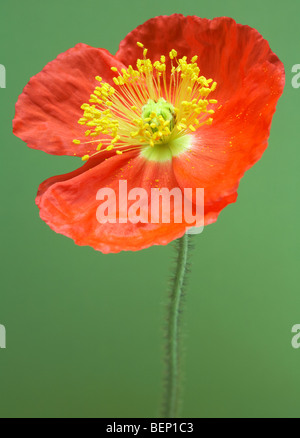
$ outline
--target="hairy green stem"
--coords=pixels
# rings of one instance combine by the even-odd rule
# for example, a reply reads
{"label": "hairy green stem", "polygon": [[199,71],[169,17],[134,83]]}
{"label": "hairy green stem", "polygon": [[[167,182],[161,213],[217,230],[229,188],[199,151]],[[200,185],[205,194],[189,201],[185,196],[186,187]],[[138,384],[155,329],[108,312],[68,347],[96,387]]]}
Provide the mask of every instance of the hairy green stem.
{"label": "hairy green stem", "polygon": [[166,334],[166,380],[163,413],[163,418],[177,418],[179,414],[180,384],[180,315],[182,312],[183,291],[188,270],[188,264],[189,243],[190,235],[186,234],[175,243],[177,243],[177,256],[175,272],[172,282],[168,308]]}

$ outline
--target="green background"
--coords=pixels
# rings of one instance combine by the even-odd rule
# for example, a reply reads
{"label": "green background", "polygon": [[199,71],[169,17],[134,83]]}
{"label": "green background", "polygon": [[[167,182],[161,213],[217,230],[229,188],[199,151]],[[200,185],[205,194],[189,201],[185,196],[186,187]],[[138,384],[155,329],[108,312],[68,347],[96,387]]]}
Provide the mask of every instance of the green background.
{"label": "green background", "polygon": [[12,0],[1,4],[0,33],[0,61],[7,69],[7,89],[0,89],[1,187],[1,269],[0,322],[7,328],[7,349],[0,350],[0,417],[153,417],[158,415],[163,371],[162,331],[167,282],[173,255],[172,243],[167,247],[154,247],[140,252],[103,255],[90,248],[76,247],[72,240],[56,234],[40,220],[34,201],[38,184],[50,176],[70,171],[82,164],[76,158],[51,156],[30,149],[10,132],[15,103],[27,81],[60,53],[80,42],[116,52],[119,43],[129,31],[153,16],[175,12],[209,18],[225,15],[256,28],[270,43],[271,47],[285,64],[287,77],[286,87],[274,117],[269,147],[262,159],[242,180],[237,203],[226,208],[216,223],[206,228],[203,234],[196,236],[185,316],[185,385],[182,415],[188,417],[299,417],[300,351],[291,347],[291,327],[300,322],[299,265],[299,125],[299,107],[300,91],[291,87],[291,66],[300,62],[298,30],[300,3],[290,0],[216,1],[100,1],[53,0],[49,2]]}

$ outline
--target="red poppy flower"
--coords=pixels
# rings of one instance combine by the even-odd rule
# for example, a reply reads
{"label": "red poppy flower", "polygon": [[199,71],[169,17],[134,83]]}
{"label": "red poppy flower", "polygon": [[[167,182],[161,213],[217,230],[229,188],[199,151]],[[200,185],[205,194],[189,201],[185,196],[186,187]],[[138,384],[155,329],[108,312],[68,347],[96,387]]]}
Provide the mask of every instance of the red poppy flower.
{"label": "red poppy flower", "polygon": [[50,178],[40,185],[37,200],[41,218],[54,230],[71,238],[79,245],[88,245],[105,253],[146,248],[154,244],[165,244],[185,234],[187,222],[155,223],[99,223],[95,215],[99,204],[96,195],[101,187],[112,188],[118,195],[120,178],[127,181],[129,190],[135,187],[143,188],[149,193],[152,188],[205,188],[204,214],[205,225],[215,222],[222,208],[236,200],[239,181],[244,174],[262,155],[267,146],[271,123],[277,102],[284,88],[284,67],[269,45],[255,29],[238,24],[232,19],[223,17],[211,20],[175,14],[151,19],[131,32],[122,42],[115,57],[105,50],[80,44],[60,55],[30,81],[19,98],[13,123],[14,133],[31,147],[51,154],[80,156],[87,162],[77,170],[68,174]]}

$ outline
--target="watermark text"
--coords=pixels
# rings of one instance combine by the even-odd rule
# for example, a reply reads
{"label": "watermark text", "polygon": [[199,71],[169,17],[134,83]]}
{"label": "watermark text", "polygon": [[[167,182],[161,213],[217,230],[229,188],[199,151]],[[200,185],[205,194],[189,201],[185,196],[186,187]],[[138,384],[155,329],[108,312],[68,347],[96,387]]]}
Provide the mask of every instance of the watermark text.
{"label": "watermark text", "polygon": [[0,64],[0,88],[6,88],[6,70],[4,65]]}
{"label": "watermark text", "polygon": [[202,233],[204,224],[204,188],[186,188],[182,189],[175,187],[170,189],[165,187],[153,187],[147,190],[145,188],[135,187],[128,190],[128,182],[125,180],[120,180],[116,190],[109,187],[99,189],[96,195],[96,200],[101,202],[98,207],[96,213],[97,220],[100,224],[104,224],[108,223],[113,224],[124,224],[129,222],[133,224],[141,223],[162,224],[185,224],[188,230],[193,229],[194,234]]}
{"label": "watermark text", "polygon": [[295,349],[299,349],[300,347],[300,324],[295,324],[292,328],[292,333],[296,333],[295,334],[292,339],[292,347]]}
{"label": "watermark text", "polygon": [[6,347],[6,331],[5,326],[0,324],[0,347],[1,349],[5,349]]}
{"label": "watermark text", "polygon": [[300,87],[300,64],[296,64],[292,66],[292,68],[291,72],[296,74],[292,77],[292,82],[291,80],[292,86],[295,90],[296,89]]}

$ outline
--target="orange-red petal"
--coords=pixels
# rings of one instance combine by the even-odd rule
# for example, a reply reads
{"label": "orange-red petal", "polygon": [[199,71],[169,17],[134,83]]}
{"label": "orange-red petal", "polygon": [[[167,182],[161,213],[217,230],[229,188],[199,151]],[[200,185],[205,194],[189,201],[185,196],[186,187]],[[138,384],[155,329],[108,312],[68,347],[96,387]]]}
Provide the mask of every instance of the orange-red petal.
{"label": "orange-red petal", "polygon": [[120,44],[116,57],[121,62],[134,65],[136,61],[141,55],[141,49],[136,45],[137,41],[142,42],[148,49],[148,56],[152,61],[159,60],[161,55],[167,55],[172,49],[176,49],[179,58],[185,56],[190,60],[194,55],[198,56],[198,63],[201,73],[207,78],[211,78],[218,83],[217,90],[210,96],[217,99],[222,104],[240,92],[248,75],[252,70],[266,62],[273,70],[277,70],[279,76],[282,90],[284,85],[284,70],[283,65],[278,58],[271,50],[268,43],[257,30],[245,25],[238,24],[230,17],[219,17],[211,20],[194,16],[184,16],[180,14],[174,14],[170,16],[158,16],[147,21],[128,34]]}
{"label": "orange-red petal", "polygon": [[149,198],[149,212],[151,203],[151,189],[162,187],[171,189],[178,186],[172,170],[172,161],[163,164],[151,163],[138,156],[137,152],[131,152],[123,155],[111,157],[110,159],[81,172],[75,172],[48,180],[41,185],[37,201],[40,211],[41,218],[55,231],[71,238],[79,245],[87,245],[104,253],[117,252],[124,250],[139,250],[157,244],[164,245],[183,235],[187,226],[184,222],[180,223],[137,223],[112,223],[100,224],[97,219],[97,209],[101,202],[96,199],[98,190],[105,187],[113,188],[117,196],[117,214],[118,210],[119,180],[126,180],[128,185],[128,192],[133,188],[141,187],[147,191]]}
{"label": "orange-red petal", "polygon": [[[260,159],[267,146],[273,116],[276,109],[277,102],[283,91],[285,78],[283,65],[269,49],[259,54],[255,45],[252,51],[257,52],[256,60],[252,59],[252,65],[245,69],[245,61],[240,65],[236,62],[236,70],[240,72],[240,84],[228,99],[220,84],[219,95],[223,103],[213,116],[213,122],[211,126],[206,125],[197,130],[193,136],[193,148],[182,156],[174,158],[174,172],[180,186],[204,187],[205,191],[205,203],[206,223],[213,222],[212,217],[206,217],[210,210],[218,211],[226,206],[228,202],[222,202],[226,199],[232,202],[237,195],[237,189],[241,178],[244,174],[254,163]],[[227,71],[229,78],[232,71]],[[215,76],[221,74],[217,70]],[[246,32],[251,28],[246,27]]]}
{"label": "orange-red petal", "polygon": [[98,83],[94,78],[101,75],[104,81],[113,84],[112,78],[115,74],[110,70],[113,65],[121,69],[124,65],[117,61],[107,50],[94,48],[84,44],[79,44],[61,54],[53,61],[47,64],[44,69],[30,80],[19,97],[16,107],[16,112],[13,124],[13,133],[26,142],[29,147],[42,150],[48,153],[58,155],[72,155],[83,156],[90,153],[89,145],[83,144],[74,144],[73,139],[83,138],[87,127],[77,124],[83,113],[81,105],[88,102],[90,97]]}

